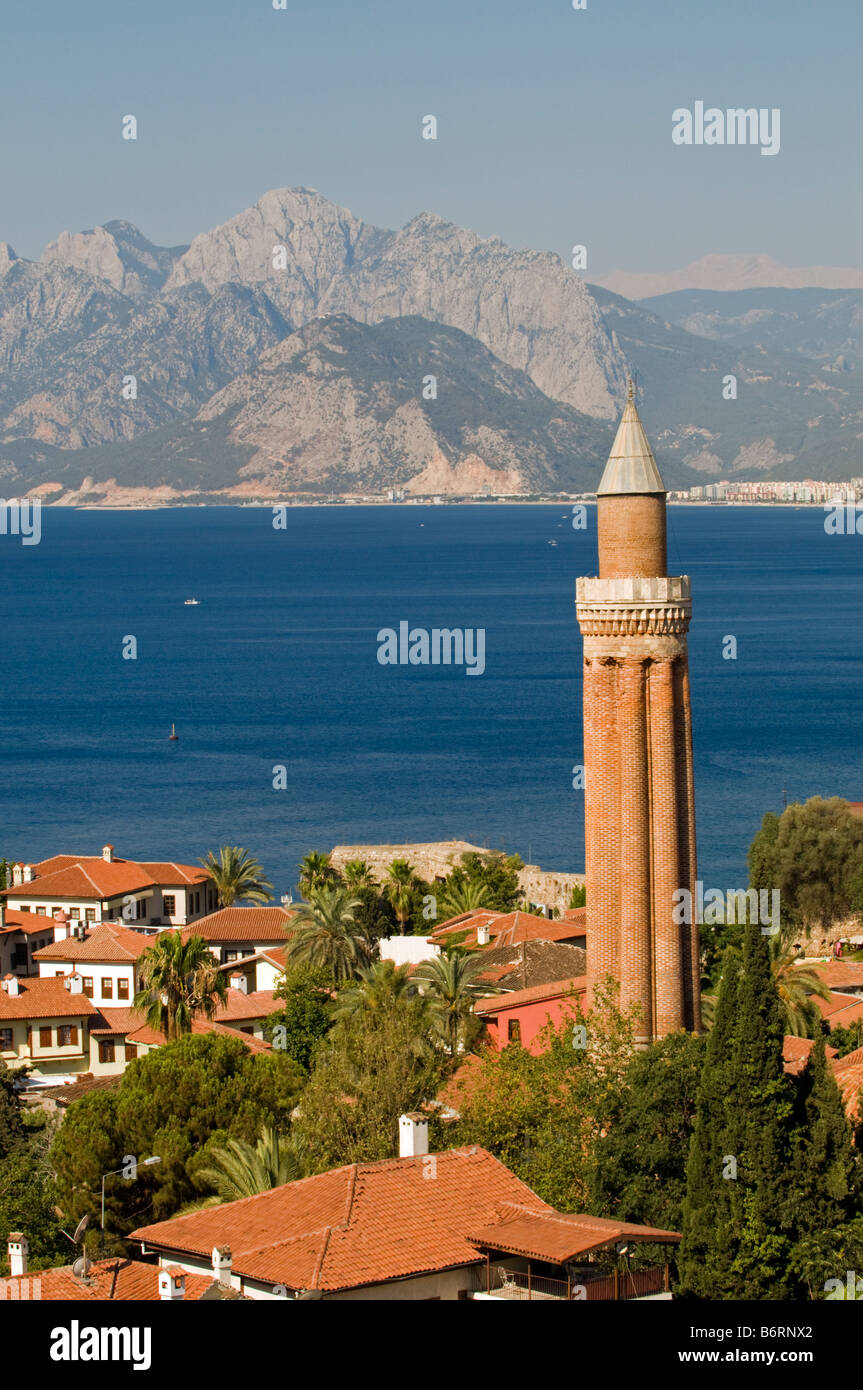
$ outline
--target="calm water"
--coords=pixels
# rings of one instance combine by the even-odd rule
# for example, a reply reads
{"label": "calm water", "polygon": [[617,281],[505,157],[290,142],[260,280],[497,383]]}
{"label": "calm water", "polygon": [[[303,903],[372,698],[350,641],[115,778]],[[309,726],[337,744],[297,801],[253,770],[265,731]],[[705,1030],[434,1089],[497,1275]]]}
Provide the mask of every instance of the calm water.
{"label": "calm water", "polygon": [[[581,657],[573,604],[575,576],[595,573],[595,524],[578,533],[557,507],[399,507],[292,510],[285,531],[274,531],[268,510],[203,509],[132,513],[45,510],[40,546],[0,536],[4,696],[0,721],[4,767],[0,795],[0,854],[33,861],[59,851],[95,853],[109,840],[121,856],[192,861],[223,842],[245,845],[259,856],[280,892],[294,885],[297,862],[307,850],[345,842],[460,838],[517,852],[549,869],[583,869],[583,795],[571,789],[571,766],[581,761]],[[815,794],[863,799],[859,709],[863,662],[863,537],[827,537],[819,510],[671,508],[669,569],[692,575],[695,606],[691,635],[700,872],[708,886],[743,885],[746,848],[765,810]],[[405,619],[413,625],[487,629],[486,672],[475,678],[456,668],[384,667],[377,663],[377,630]],[[288,790],[273,790],[273,767],[287,766]],[[121,659],[125,636],[137,637],[138,660]],[[721,657],[726,634],[738,639],[737,661]],[[181,739],[166,741],[173,720]]]}

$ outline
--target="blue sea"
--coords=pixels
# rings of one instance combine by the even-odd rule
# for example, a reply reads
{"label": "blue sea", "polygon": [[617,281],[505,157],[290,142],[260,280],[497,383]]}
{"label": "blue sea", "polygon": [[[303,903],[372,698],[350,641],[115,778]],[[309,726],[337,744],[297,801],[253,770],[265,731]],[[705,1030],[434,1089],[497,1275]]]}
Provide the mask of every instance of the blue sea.
{"label": "blue sea", "polygon": [[[340,843],[461,839],[513,852],[548,869],[579,871],[584,867],[583,792],[572,789],[573,766],[582,762],[581,647],[574,609],[575,577],[596,572],[595,511],[589,507],[587,530],[573,530],[568,507],[558,506],[323,507],[288,510],[286,530],[275,530],[269,509],[200,508],[131,512],[43,509],[40,545],[0,535],[3,698],[0,707],[0,855],[32,862],[57,852],[96,853],[109,841],[121,857],[193,861],[224,842],[245,846],[260,858],[279,893],[293,889],[302,855]],[[863,800],[860,700],[863,677],[863,536],[827,536],[820,509],[669,508],[669,568],[692,576],[694,613],[690,636],[700,876],[708,886],[744,886],[747,847],[765,811],[817,794]],[[486,629],[486,669],[479,677],[454,667],[381,666],[376,633],[402,621],[412,626]],[[724,659],[727,637],[737,638],[737,659]],[[128,637],[137,641],[137,659],[122,657]],[[273,789],[281,766],[288,786]]]}

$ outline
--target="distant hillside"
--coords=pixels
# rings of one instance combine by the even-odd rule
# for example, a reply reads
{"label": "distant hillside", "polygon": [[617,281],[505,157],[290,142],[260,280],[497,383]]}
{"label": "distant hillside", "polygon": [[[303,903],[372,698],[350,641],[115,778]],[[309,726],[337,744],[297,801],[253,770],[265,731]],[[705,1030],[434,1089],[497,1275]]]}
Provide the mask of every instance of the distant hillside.
{"label": "distant hillside", "polygon": [[[379,491],[396,484],[413,493],[502,493],[592,489],[600,474],[612,437],[612,428],[543,395],[526,374],[507,366],[469,335],[413,316],[368,326],[342,315],[313,321],[264,354],[254,368],[214,395],[190,422],[157,431],[134,443],[70,452],[44,449],[26,465],[39,483],[53,482],[64,489],[64,502],[115,499],[144,485],[195,495],[228,489],[234,496],[281,497],[295,493]],[[437,399],[423,399],[423,381],[435,377]]]}
{"label": "distant hillside", "polygon": [[618,270],[597,279],[596,285],[633,300],[641,300],[686,290],[707,290],[726,292],[772,287],[798,289],[810,287],[825,289],[863,289],[863,271],[858,269],[826,267],[788,267],[765,254],[710,254],[680,269],[666,272],[630,272]]}

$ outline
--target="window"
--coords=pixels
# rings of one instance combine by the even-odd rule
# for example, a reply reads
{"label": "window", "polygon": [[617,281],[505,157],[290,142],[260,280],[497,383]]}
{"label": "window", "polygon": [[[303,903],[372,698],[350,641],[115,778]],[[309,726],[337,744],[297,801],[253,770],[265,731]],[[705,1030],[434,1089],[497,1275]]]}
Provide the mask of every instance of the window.
{"label": "window", "polygon": [[47,910],[45,906],[36,906],[36,914],[38,915],[47,916]]}
{"label": "window", "polygon": [[519,1019],[510,1019],[508,1023],[508,1038],[509,1042],[521,1043],[521,1028]]}
{"label": "window", "polygon": [[92,998],[93,994],[93,977],[83,977],[82,984],[83,992],[86,997]]}
{"label": "window", "polygon": [[113,999],[113,980],[109,977],[102,977],[101,982],[102,999]]}
{"label": "window", "polygon": [[52,1045],[52,1031],[51,1027],[40,1027],[39,1032],[39,1042],[40,1048],[50,1048]]}
{"label": "window", "polygon": [[63,1025],[58,1028],[58,1045],[62,1047],[65,1046],[77,1046],[78,1040],[78,1031],[76,1026]]}
{"label": "window", "polygon": [[115,1045],[113,1039],[99,1041],[99,1060],[103,1063],[110,1063],[115,1061]]}
{"label": "window", "polygon": [[81,909],[78,907],[73,907],[70,911],[70,918],[74,921],[80,921],[81,913]]}
{"label": "window", "polygon": [[125,1045],[125,1061],[128,1062],[136,1059],[137,1055],[137,1046],[133,1044],[127,1043]]}
{"label": "window", "polygon": [[170,916],[174,916],[176,912],[176,896],[173,894],[163,894],[163,900],[164,914]]}
{"label": "window", "polygon": [[147,913],[147,899],[141,899],[137,901],[136,908],[136,919],[140,920],[146,917]]}
{"label": "window", "polygon": [[55,971],[55,976],[59,978],[63,978],[66,973],[63,969]]}
{"label": "window", "polygon": [[96,910],[93,908],[87,908],[85,911],[85,921],[88,923],[95,923],[96,919]]}
{"label": "window", "polygon": [[118,1000],[124,1000],[128,1001],[129,997],[129,982],[125,979],[119,979],[117,983],[117,996]]}
{"label": "window", "polygon": [[13,1045],[13,1033],[11,1028],[0,1028],[0,1050],[11,1050]]}
{"label": "window", "polygon": [[31,912],[31,907],[27,905],[22,905],[18,910],[22,912]]}

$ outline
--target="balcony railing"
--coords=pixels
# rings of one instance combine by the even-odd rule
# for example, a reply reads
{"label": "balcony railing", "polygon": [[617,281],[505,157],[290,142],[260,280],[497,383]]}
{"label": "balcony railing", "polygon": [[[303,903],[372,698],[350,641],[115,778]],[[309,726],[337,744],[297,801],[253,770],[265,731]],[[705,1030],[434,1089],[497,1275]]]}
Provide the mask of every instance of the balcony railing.
{"label": "balcony railing", "polygon": [[641,1270],[608,1275],[574,1274],[570,1282],[536,1274],[531,1271],[514,1270],[501,1265],[493,1265],[489,1268],[476,1268],[474,1276],[474,1292],[490,1292],[496,1298],[518,1301],[623,1301],[658,1294],[669,1289],[668,1266],[656,1266]]}

